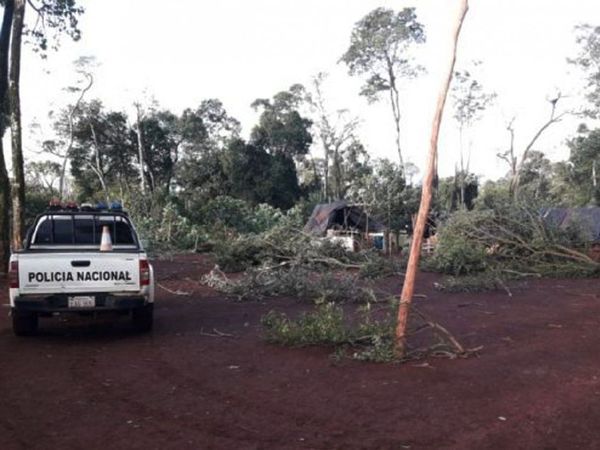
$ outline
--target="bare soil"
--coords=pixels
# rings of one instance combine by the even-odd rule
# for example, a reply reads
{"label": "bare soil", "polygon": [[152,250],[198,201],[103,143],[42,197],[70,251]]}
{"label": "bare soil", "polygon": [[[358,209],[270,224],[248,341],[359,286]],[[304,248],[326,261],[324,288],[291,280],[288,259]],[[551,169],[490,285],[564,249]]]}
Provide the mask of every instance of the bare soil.
{"label": "bare soil", "polygon": [[[466,346],[485,346],[478,358],[454,360],[434,359],[401,365],[332,361],[329,348],[288,349],[272,346],[261,340],[260,317],[273,308],[294,313],[307,306],[290,299],[235,303],[196,283],[212,266],[206,257],[189,255],[155,263],[160,284],[169,289],[190,292],[188,296],[172,294],[158,287],[154,332],[144,335],[133,333],[127,320],[81,318],[68,320],[42,319],[40,336],[29,338],[13,337],[7,313],[0,316],[0,449],[108,448],[117,449],[295,449],[371,449],[600,448],[600,304],[598,280],[534,280],[507,296],[506,292],[474,294],[441,294],[432,288],[435,275],[423,274],[418,280],[419,306],[450,329]],[[7,303],[6,284],[0,285],[0,303]],[[382,282],[398,292],[401,279]]]}

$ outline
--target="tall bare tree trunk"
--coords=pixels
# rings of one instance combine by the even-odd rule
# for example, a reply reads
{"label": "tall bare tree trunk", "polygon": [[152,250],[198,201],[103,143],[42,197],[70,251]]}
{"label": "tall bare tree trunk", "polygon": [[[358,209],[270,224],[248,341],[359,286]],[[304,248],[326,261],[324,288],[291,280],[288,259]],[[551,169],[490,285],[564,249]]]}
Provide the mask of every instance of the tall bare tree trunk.
{"label": "tall bare tree trunk", "polygon": [[8,262],[10,254],[10,225],[9,221],[11,205],[10,184],[3,152],[3,144],[2,139],[8,124],[8,69],[10,37],[13,14],[13,1],[5,1],[2,25],[0,32],[0,273],[6,273],[8,268]]}
{"label": "tall bare tree trunk", "polygon": [[466,178],[465,174],[464,153],[463,132],[463,128],[462,123],[459,127],[460,154],[460,177],[459,179],[460,183],[459,187],[460,195],[460,205],[459,205],[461,209],[466,209],[465,198],[465,184]]}
{"label": "tall bare tree trunk", "polygon": [[10,54],[9,87],[8,91],[10,112],[10,118],[13,172],[12,199],[12,244],[14,250],[21,249],[23,245],[24,227],[25,189],[23,149],[22,144],[22,134],[19,87],[22,35],[25,10],[25,0],[14,0],[14,10]]}
{"label": "tall bare tree trunk", "polygon": [[324,142],[324,193],[323,200],[328,203],[330,199],[329,194],[330,189],[329,184],[329,149]]}
{"label": "tall bare tree trunk", "polygon": [[101,160],[99,144],[97,138],[95,130],[92,124],[90,124],[90,129],[92,136],[93,147],[94,153],[94,163],[88,161],[88,166],[97,176],[102,188],[105,197],[106,205],[110,208],[110,197]]}
{"label": "tall bare tree trunk", "polygon": [[78,98],[74,105],[69,112],[68,120],[69,128],[69,142],[62,157],[62,161],[59,182],[59,199],[62,201],[64,197],[66,173],[67,165],[70,159],[74,143],[74,123],[75,115],[78,110],[80,105],[82,102],[85,95],[92,87],[94,80],[93,76],[86,72],[85,75],[88,80],[88,84],[82,89]]}
{"label": "tall bare tree trunk", "polygon": [[525,148],[518,163],[515,156],[513,161],[514,167],[513,175],[510,181],[509,189],[513,197],[513,201],[516,202],[519,200],[519,192],[522,169],[534,145],[538,139],[544,132],[545,130],[553,124],[560,121],[568,112],[564,112],[560,114],[556,115],[556,107],[559,100],[563,96],[559,93],[556,99],[553,99],[549,101],[551,105],[551,111],[549,119],[539,129]]}
{"label": "tall bare tree trunk", "polygon": [[410,306],[413,298],[415,282],[419,264],[423,236],[431,204],[433,183],[436,170],[437,146],[440,127],[445,103],[455,64],[458,39],[463,21],[468,9],[468,0],[459,0],[459,11],[453,31],[453,35],[450,58],[438,96],[436,108],[432,126],[427,166],[422,188],[422,196],[413,235],[407,269],[400,300],[396,332],[396,351],[398,356],[403,356],[405,352],[406,340],[406,331]]}
{"label": "tall bare tree trunk", "polygon": [[139,168],[140,184],[141,191],[144,196],[146,193],[146,186],[144,170],[144,157],[145,151],[143,138],[142,121],[141,106],[138,104],[136,104],[136,130],[138,149]]}
{"label": "tall bare tree trunk", "polygon": [[400,137],[401,137],[400,121],[401,117],[399,101],[399,93],[397,89],[395,81],[396,79],[394,74],[392,61],[388,59],[387,61],[388,73],[390,84],[390,101],[393,113],[396,135],[396,146],[399,158],[399,163],[403,173],[405,172],[404,161],[402,154]]}
{"label": "tall bare tree trunk", "polygon": [[3,140],[0,137],[0,273],[6,273],[8,269],[8,262],[10,255],[10,210],[11,206],[10,195],[10,184],[4,158]]}
{"label": "tall bare tree trunk", "polygon": [[333,193],[334,191],[334,196],[333,200],[336,201],[341,200],[341,192],[342,176],[341,171],[340,150],[339,145],[335,145],[333,153],[333,165],[335,169],[333,174],[334,182]]}

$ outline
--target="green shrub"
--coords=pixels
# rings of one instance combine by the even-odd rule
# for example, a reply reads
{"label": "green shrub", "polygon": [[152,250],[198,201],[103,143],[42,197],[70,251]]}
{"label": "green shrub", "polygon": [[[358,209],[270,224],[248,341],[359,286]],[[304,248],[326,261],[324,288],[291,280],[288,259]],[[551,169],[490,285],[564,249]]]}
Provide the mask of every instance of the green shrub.
{"label": "green shrub", "polygon": [[203,205],[199,214],[201,222],[210,228],[221,228],[233,230],[239,233],[261,233],[271,229],[281,221],[285,215],[278,209],[266,204],[261,204],[253,207],[246,201],[227,196],[218,196]]}
{"label": "green shrub", "polygon": [[136,226],[136,229],[140,238],[145,245],[147,251],[154,253],[172,250],[195,250],[200,245],[208,241],[208,235],[202,227],[192,223],[189,219],[181,215],[177,206],[173,203],[167,203],[156,218],[150,215],[145,215],[141,213],[136,213],[132,218]]}
{"label": "green shrub", "polygon": [[268,342],[291,347],[300,347],[316,345],[334,346],[334,355],[337,359],[347,357],[363,361],[388,362],[396,360],[394,345],[394,325],[389,315],[383,320],[372,319],[370,306],[363,307],[358,310],[359,320],[352,324],[346,324],[343,308],[332,303],[325,303],[317,306],[315,311],[304,313],[295,321],[282,313],[271,311],[261,319],[261,323],[263,327],[265,338]]}
{"label": "green shrub", "polygon": [[[419,312],[411,314],[407,336],[406,351],[400,358],[395,349],[395,321],[391,311],[396,310],[393,303],[382,318],[374,318],[375,314],[383,311],[372,309],[370,304],[358,308],[355,313],[355,317],[346,319],[343,308],[332,303],[325,303],[316,307],[314,311],[303,313],[297,320],[292,320],[285,314],[272,311],[263,317],[261,322],[263,327],[265,339],[269,342],[284,346],[299,347],[317,345],[330,346],[334,348],[334,359],[349,358],[363,361],[382,362],[392,362],[412,360],[432,355],[454,358],[460,356],[467,356],[477,350],[466,350],[444,329]],[[415,343],[410,342],[418,335]]]}
{"label": "green shrub", "polygon": [[462,275],[475,273],[484,271],[488,266],[488,260],[485,247],[477,242],[470,239],[461,232],[466,222],[470,221],[474,217],[474,213],[459,212],[452,216],[451,220],[443,226],[438,234],[438,242],[433,257],[428,260],[428,267],[440,272],[457,276]]}
{"label": "green shrub", "polygon": [[265,338],[269,342],[287,346],[301,346],[325,344],[334,345],[349,342],[350,334],[344,326],[344,314],[341,308],[332,303],[325,303],[318,306],[314,312],[304,313],[296,320],[289,319],[285,314],[271,311],[260,320],[265,333]]}
{"label": "green shrub", "polygon": [[259,265],[268,257],[262,244],[256,235],[250,234],[248,235],[241,235],[234,238],[224,235],[214,242],[214,250],[216,262],[222,270],[229,272],[239,272],[249,267]]}
{"label": "green shrub", "polygon": [[202,223],[209,224],[213,227],[220,228],[227,228],[235,230],[242,233],[251,232],[252,225],[250,224],[252,212],[250,205],[246,202],[242,200],[226,196],[218,196],[203,205],[200,212],[200,215]]}
{"label": "green shrub", "polygon": [[277,225],[283,219],[284,215],[280,210],[267,204],[260,204],[253,209],[249,218],[249,228],[255,233],[260,233],[268,231]]}
{"label": "green shrub", "polygon": [[487,265],[485,249],[460,237],[448,237],[440,242],[436,249],[431,262],[434,268],[443,273],[452,274],[456,276],[475,273],[484,271]]}

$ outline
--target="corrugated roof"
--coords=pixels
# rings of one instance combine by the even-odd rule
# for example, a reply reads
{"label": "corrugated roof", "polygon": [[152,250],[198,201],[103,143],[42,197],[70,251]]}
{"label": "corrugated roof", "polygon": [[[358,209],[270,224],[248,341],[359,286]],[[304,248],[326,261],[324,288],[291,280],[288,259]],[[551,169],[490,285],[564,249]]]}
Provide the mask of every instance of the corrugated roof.
{"label": "corrugated roof", "polygon": [[546,224],[562,229],[570,227],[575,227],[579,228],[586,238],[593,242],[600,241],[600,207],[590,207],[588,208],[550,208],[542,210],[542,218]]}
{"label": "corrugated roof", "polygon": [[385,228],[380,222],[371,216],[368,216],[364,210],[359,206],[349,205],[345,200],[340,200],[332,203],[322,204],[316,205],[309,219],[304,228],[304,231],[319,236],[324,236],[328,229],[336,227],[344,229],[355,229],[364,232],[382,232]]}

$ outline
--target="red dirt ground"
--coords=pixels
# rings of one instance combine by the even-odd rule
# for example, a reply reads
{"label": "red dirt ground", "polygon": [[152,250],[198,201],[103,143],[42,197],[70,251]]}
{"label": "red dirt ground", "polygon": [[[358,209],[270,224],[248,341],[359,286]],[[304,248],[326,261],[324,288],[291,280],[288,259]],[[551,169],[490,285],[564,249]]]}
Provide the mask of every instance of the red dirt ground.
{"label": "red dirt ground", "polygon": [[[369,449],[600,448],[600,301],[597,280],[535,280],[509,297],[505,292],[462,295],[442,294],[432,290],[433,274],[420,277],[418,292],[428,296],[419,305],[448,328],[467,346],[485,345],[480,357],[463,360],[429,359],[429,367],[418,363],[387,365],[353,362],[333,363],[326,348],[289,349],[272,346],[261,340],[259,318],[272,308],[296,312],[301,306],[290,300],[237,303],[220,298],[216,293],[195,283],[211,266],[202,256],[178,256],[174,260],[155,262],[160,283],[170,289],[192,291],[191,296],[177,296],[158,288],[155,328],[148,336],[133,333],[126,322],[44,319],[39,337],[14,338],[7,313],[0,318],[0,449],[138,448],[143,449],[292,449]],[[208,336],[214,330],[234,334],[234,338]],[[6,285],[1,286],[0,303],[6,303]]]}

